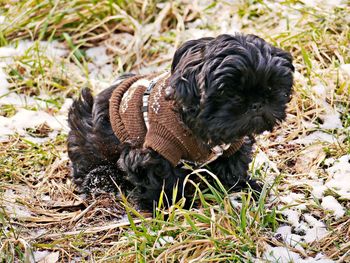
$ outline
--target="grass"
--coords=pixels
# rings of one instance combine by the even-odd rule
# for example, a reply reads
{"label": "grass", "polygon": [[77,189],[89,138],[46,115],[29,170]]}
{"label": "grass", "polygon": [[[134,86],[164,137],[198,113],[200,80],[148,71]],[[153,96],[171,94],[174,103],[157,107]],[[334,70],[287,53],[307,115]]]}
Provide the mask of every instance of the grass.
{"label": "grass", "polygon": [[[35,99],[35,104],[29,103],[21,107],[55,115],[62,114],[65,101],[77,95],[82,87],[89,86],[97,92],[100,84],[111,80],[95,80],[90,69],[93,60],[86,54],[89,48],[104,45],[112,58],[113,76],[125,72],[168,67],[174,50],[183,41],[203,35],[214,35],[225,32],[229,33],[236,25],[243,32],[256,34],[292,53],[296,70],[293,98],[289,106],[287,119],[275,132],[259,136],[255,157],[263,152],[275,167],[271,168],[254,161],[251,168],[252,175],[266,181],[264,191],[257,201],[251,191],[229,195],[218,181],[213,186],[205,180],[205,176],[217,178],[205,170],[192,171],[201,178],[200,183],[209,186],[207,191],[197,191],[198,208],[184,210],[180,201],[168,210],[160,209],[154,217],[136,210],[124,196],[101,195],[95,198],[87,198],[78,194],[69,176],[69,163],[66,157],[66,134],[63,132],[41,144],[31,138],[47,138],[51,128],[44,126],[27,128],[27,136],[13,135],[0,144],[0,262],[29,262],[39,250],[53,261],[110,262],[251,262],[262,258],[267,247],[283,246],[305,258],[312,257],[321,251],[329,258],[339,262],[350,261],[348,233],[350,202],[332,193],[346,210],[345,217],[338,218],[322,207],[321,200],[313,196],[312,186],[304,180],[328,180],[326,158],[337,158],[350,153],[349,112],[350,77],[340,66],[350,63],[350,29],[347,15],[350,10],[349,5],[335,7],[303,5],[300,1],[288,0],[277,4],[269,1],[238,1],[234,4],[224,1],[217,1],[205,6],[199,2],[185,3],[179,0],[170,2],[152,1],[73,0],[69,1],[28,0],[10,2],[0,1],[0,15],[5,17],[0,26],[0,47],[21,45],[25,39],[35,41],[32,46],[12,57],[5,69],[10,92]],[[275,234],[279,226],[291,224],[285,212],[299,204],[305,205],[303,212],[324,222],[330,234],[311,243],[301,243],[303,250],[285,242]],[[322,142],[310,147],[290,142],[313,133],[319,130],[335,136],[337,143]],[[323,129],[324,116],[332,111],[338,112],[343,128]],[[50,56],[41,41],[57,41],[67,53],[62,56]],[[14,103],[2,103],[0,94],[0,117],[12,118],[20,107]],[[287,203],[280,199],[288,193],[300,194],[303,199]],[[324,95],[316,92],[314,86],[325,86]]]}

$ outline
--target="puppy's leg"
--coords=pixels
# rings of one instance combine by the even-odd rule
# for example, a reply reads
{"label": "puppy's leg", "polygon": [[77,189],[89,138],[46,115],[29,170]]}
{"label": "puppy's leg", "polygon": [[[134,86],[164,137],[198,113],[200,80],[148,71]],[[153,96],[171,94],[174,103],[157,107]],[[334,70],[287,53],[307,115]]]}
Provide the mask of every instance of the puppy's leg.
{"label": "puppy's leg", "polygon": [[[125,149],[122,153],[118,162],[121,169],[127,173],[127,179],[136,186],[135,198],[139,204],[141,209],[150,211],[154,210],[163,189],[165,194],[164,204],[166,208],[174,202],[178,201],[184,195],[183,190],[183,183],[186,176],[186,173],[179,168],[175,168],[165,159],[156,152],[150,149]],[[174,187],[177,187],[177,193],[176,200],[173,200],[173,191]],[[185,198],[187,202],[185,206],[189,204],[189,198]]]}
{"label": "puppy's leg", "polygon": [[89,89],[83,89],[81,96],[78,100],[75,100],[69,112],[68,118],[68,122],[71,129],[68,135],[68,153],[69,157],[72,162],[74,182],[82,189],[84,193],[93,193],[101,190],[110,192],[111,191],[115,192],[119,190],[115,186],[114,181],[118,184],[123,183],[123,172],[117,169],[117,162],[119,158],[118,149],[119,142],[112,129],[109,120],[109,99],[116,86],[112,86],[102,92],[94,99]]}
{"label": "puppy's leg", "polygon": [[254,139],[252,137],[249,141],[245,142],[242,146],[237,152],[232,155],[228,157],[223,156],[218,158],[218,159],[209,165],[210,169],[218,176],[221,182],[225,186],[234,191],[238,191],[245,188],[250,187],[257,192],[261,192],[261,184],[256,181],[251,179],[248,174],[249,164],[251,161],[251,157],[252,147],[254,143]]}

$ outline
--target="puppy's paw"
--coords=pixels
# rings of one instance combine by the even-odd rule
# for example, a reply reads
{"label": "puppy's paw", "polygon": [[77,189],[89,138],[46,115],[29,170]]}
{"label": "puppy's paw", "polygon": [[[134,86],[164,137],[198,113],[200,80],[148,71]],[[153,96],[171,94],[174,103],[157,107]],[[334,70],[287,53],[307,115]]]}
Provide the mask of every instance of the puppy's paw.
{"label": "puppy's paw", "polygon": [[146,167],[149,163],[151,163],[152,156],[151,155],[151,150],[146,149],[142,149],[136,148],[137,149],[132,149],[126,150],[122,153],[119,160],[118,161],[118,165],[122,171],[124,171],[128,174],[133,174],[140,173],[142,169]]}

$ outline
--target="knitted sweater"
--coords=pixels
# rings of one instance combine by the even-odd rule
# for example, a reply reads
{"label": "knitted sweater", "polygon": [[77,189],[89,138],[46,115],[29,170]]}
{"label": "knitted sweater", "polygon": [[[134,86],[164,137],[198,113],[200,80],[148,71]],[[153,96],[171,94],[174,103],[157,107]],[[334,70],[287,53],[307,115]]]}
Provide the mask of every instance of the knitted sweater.
{"label": "knitted sweater", "polygon": [[[150,148],[157,152],[170,162],[174,167],[182,160],[184,160],[201,164],[205,164],[217,158],[220,154],[213,152],[209,145],[204,143],[194,136],[188,128],[182,122],[179,115],[176,110],[174,101],[166,99],[165,91],[168,86],[168,80],[167,76],[161,78],[155,85],[151,91],[148,100],[147,119],[148,117],[148,130],[145,123],[144,116],[142,111],[144,94],[155,75],[150,75],[146,76],[134,76],[122,82],[114,91],[110,99],[110,106],[109,110],[111,126],[118,139],[122,142],[129,142],[139,147]],[[238,150],[243,145],[243,140],[233,144],[222,154],[229,156]]]}

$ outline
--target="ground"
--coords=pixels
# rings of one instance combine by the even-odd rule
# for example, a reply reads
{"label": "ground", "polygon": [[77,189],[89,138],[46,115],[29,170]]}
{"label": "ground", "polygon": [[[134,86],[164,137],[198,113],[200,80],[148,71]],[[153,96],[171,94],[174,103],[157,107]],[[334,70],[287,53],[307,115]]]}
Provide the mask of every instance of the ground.
{"label": "ground", "polygon": [[[70,1],[29,0],[21,1],[0,1],[0,247],[0,262],[7,262],[272,262],[350,262],[350,114],[349,110],[350,72],[350,4],[346,1],[297,0],[275,1],[193,1],[177,0],[169,2],[132,0]],[[177,47],[186,40],[238,31],[255,34],[292,53],[296,70],[293,98],[289,105],[287,120],[271,133],[265,133],[258,138],[250,173],[264,181],[265,185],[259,200],[253,200],[251,192],[228,194],[219,184],[197,194],[202,206],[188,211],[176,205],[168,211],[159,211],[153,219],[149,214],[140,213],[122,196],[103,195],[96,198],[86,197],[77,192],[70,176],[70,168],[66,150],[67,127],[66,118],[69,105],[83,87],[90,87],[96,93],[109,85],[119,74],[130,71],[146,73],[169,68],[172,56]],[[195,170],[199,177],[206,174],[207,170]]]}

